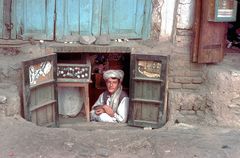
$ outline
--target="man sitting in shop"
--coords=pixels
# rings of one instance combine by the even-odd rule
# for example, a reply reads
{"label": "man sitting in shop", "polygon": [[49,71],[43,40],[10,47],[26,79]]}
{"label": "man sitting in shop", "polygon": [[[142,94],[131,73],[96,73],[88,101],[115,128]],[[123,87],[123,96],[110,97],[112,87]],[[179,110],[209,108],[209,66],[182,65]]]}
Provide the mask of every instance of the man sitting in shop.
{"label": "man sitting in shop", "polygon": [[124,75],[124,72],[121,70],[109,70],[105,72],[104,71],[103,77],[105,81],[107,89],[107,90],[100,95],[98,99],[95,103],[92,108],[92,111],[90,112],[91,116],[91,121],[108,122],[116,122],[125,123],[127,120],[128,111],[129,103],[129,98],[126,93],[122,89],[122,83]]}

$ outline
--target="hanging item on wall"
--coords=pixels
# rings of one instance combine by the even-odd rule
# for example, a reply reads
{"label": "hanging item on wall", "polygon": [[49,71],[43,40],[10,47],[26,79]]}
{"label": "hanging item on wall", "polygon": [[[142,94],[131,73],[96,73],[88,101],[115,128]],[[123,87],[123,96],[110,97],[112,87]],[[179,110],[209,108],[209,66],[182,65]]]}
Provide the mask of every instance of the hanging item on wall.
{"label": "hanging item on wall", "polygon": [[58,81],[67,82],[90,82],[91,66],[86,64],[57,64],[57,79]]}
{"label": "hanging item on wall", "polygon": [[208,19],[209,21],[220,22],[225,22],[236,21],[237,5],[238,2],[235,0],[210,0],[210,4],[208,5],[210,9],[209,10],[208,15]]}

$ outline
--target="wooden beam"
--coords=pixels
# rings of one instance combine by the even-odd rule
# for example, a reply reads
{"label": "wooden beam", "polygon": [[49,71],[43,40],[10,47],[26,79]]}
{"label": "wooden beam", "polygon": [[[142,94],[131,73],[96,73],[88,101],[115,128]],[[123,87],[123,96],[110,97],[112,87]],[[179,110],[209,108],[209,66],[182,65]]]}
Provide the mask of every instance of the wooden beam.
{"label": "wooden beam", "polygon": [[195,17],[193,29],[193,37],[192,52],[191,54],[192,58],[192,62],[197,62],[198,60],[198,56],[199,40],[200,29],[201,19],[202,4],[202,0],[198,0],[196,1],[195,2]]}

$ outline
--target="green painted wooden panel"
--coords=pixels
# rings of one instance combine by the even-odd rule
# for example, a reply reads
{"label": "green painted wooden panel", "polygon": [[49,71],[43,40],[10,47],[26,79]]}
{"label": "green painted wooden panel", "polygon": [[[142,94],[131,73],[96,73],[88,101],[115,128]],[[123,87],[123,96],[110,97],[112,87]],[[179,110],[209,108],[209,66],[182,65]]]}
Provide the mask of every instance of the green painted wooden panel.
{"label": "green painted wooden panel", "polygon": [[12,39],[21,38],[26,39],[30,38],[48,40],[53,40],[54,34],[54,14],[55,0],[13,0],[12,5],[12,21],[14,26],[11,33],[11,37]]}
{"label": "green painted wooden panel", "polygon": [[108,34],[113,38],[148,38],[149,36],[149,30],[151,23],[150,24],[151,6],[151,1],[147,0],[130,0],[132,1],[126,0],[103,0],[102,24],[101,27],[101,34]]}
{"label": "green painted wooden panel", "polygon": [[142,119],[142,104],[138,102],[135,103],[130,106],[133,106],[134,107],[133,116],[135,119],[140,120]]}
{"label": "green painted wooden panel", "polygon": [[44,86],[36,88],[32,90],[31,91],[31,96],[30,103],[31,101],[30,107],[38,104],[44,104],[42,103],[49,101],[47,100],[52,100],[56,99],[54,97],[54,86],[52,85],[44,85]]}
{"label": "green painted wooden panel", "polygon": [[142,109],[141,118],[142,120],[156,122],[157,124],[158,120],[159,110],[159,106],[158,104],[154,104],[142,103]]}
{"label": "green painted wooden panel", "polygon": [[154,122],[156,125],[158,122],[158,118],[159,106],[158,104],[154,104],[144,103],[137,102],[132,104],[135,110],[134,111],[134,119],[136,120],[140,120],[138,121],[142,120],[150,122]]}
{"label": "green painted wooden panel", "polygon": [[130,72],[132,72],[130,76],[130,97],[129,120],[129,124],[134,126],[149,127],[156,128],[160,127],[164,125],[166,121],[166,92],[167,68],[168,58],[167,56],[149,55],[132,54],[131,61]]}
{"label": "green painted wooden panel", "polygon": [[101,15],[102,1],[103,0],[57,0],[56,3],[57,20],[56,23],[56,40],[60,40],[64,38],[64,36],[77,34],[78,35],[94,35],[96,36],[100,34]]}
{"label": "green painted wooden panel", "polygon": [[150,82],[149,84],[149,81],[138,81],[136,82],[135,83],[134,89],[135,93],[133,94],[134,96],[134,98],[151,99],[154,100],[160,100],[160,95],[161,91],[160,90],[161,85],[160,83]]}
{"label": "green painted wooden panel", "polygon": [[0,0],[0,38],[3,38],[3,30],[4,26],[3,15],[3,0]]}

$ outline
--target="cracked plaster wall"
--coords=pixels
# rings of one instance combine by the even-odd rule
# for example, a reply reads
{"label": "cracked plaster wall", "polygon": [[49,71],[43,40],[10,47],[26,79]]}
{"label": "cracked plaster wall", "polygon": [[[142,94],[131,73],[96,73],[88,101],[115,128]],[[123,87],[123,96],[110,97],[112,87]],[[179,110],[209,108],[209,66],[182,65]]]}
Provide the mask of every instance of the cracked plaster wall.
{"label": "cracked plaster wall", "polygon": [[153,0],[153,5],[152,24],[152,28],[151,37],[156,40],[158,40],[161,38],[163,38],[170,39],[172,34],[174,22],[175,14],[175,9],[176,1],[178,0]]}
{"label": "cracked plaster wall", "polygon": [[151,38],[155,40],[159,40],[164,39],[173,40],[174,43],[179,45],[183,43],[185,45],[189,44],[190,40],[191,40],[192,32],[191,30],[193,25],[194,18],[194,14],[195,0],[153,0],[152,3],[153,3],[152,24]]}

